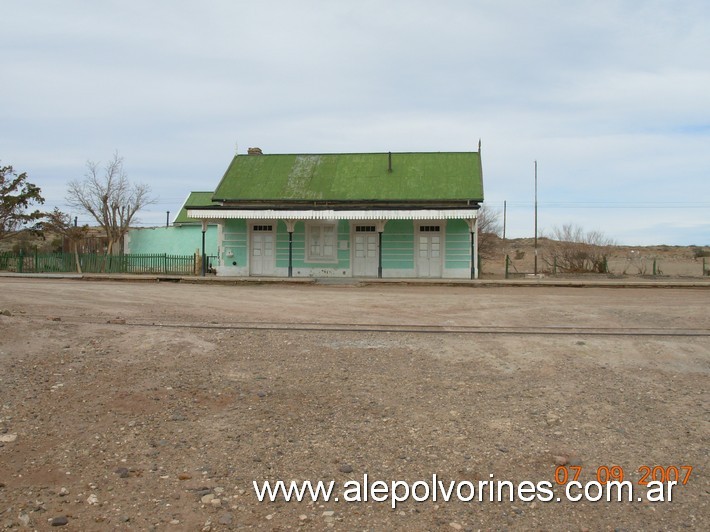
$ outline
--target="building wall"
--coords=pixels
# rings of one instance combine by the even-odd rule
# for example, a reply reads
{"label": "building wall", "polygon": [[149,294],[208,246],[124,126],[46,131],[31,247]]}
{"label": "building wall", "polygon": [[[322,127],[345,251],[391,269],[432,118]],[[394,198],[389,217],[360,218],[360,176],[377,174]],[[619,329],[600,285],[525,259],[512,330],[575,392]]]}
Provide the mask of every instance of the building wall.
{"label": "building wall", "polygon": [[234,219],[230,219],[219,225],[219,236],[221,243],[221,267],[218,268],[218,275],[222,275],[243,276],[248,275],[247,254],[248,233],[246,220]]}
{"label": "building wall", "polygon": [[[136,228],[129,231],[124,240],[124,250],[126,254],[157,254],[180,255],[192,255],[201,252],[202,238],[201,224],[200,225],[178,226],[147,228]],[[216,225],[209,225],[205,237],[206,255],[217,255],[218,251],[218,229]]]}
{"label": "building wall", "polygon": [[[337,261],[332,263],[310,262],[306,260],[306,221],[296,221],[294,228],[292,250],[293,277],[352,277],[351,256],[352,252],[351,231],[351,221],[341,220],[337,222]],[[386,222],[382,238],[382,256],[383,278],[413,278],[417,277],[416,253],[416,233],[418,224],[411,220],[391,220]],[[231,276],[250,276],[249,253],[249,244],[251,221],[231,219],[224,222],[220,227],[221,251],[221,265],[218,269],[218,275]],[[449,220],[441,223],[443,230],[442,268],[441,278],[470,278],[471,258],[471,239],[469,226],[465,220]],[[283,220],[273,221],[258,220],[257,224],[271,224],[275,225],[274,242],[274,266],[273,276],[286,277],[288,272],[289,237],[286,224]]]}
{"label": "building wall", "polygon": [[415,277],[414,248],[414,223],[410,220],[391,220],[386,222],[382,236],[382,259],[383,277]]}
{"label": "building wall", "polygon": [[445,258],[444,269],[446,277],[459,278],[470,278],[471,258],[471,237],[469,225],[465,220],[448,220],[446,224],[445,245]]}

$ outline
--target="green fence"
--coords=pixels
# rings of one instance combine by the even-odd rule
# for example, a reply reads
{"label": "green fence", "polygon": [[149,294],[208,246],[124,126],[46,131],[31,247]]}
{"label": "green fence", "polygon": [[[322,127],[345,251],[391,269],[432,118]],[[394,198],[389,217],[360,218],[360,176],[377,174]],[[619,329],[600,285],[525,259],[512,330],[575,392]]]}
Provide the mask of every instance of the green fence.
{"label": "green fence", "polygon": [[[154,273],[176,275],[195,275],[198,259],[195,255],[142,254],[121,255],[79,254],[82,273]],[[7,271],[21,273],[60,272],[77,272],[75,255],[70,253],[38,254],[26,254],[0,253],[0,271]]]}

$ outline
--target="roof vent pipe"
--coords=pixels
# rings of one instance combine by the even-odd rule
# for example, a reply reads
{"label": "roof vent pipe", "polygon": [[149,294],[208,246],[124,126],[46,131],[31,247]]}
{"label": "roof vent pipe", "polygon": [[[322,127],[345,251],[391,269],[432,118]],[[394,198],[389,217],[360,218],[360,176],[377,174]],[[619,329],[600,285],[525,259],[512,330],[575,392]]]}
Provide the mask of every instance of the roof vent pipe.
{"label": "roof vent pipe", "polygon": [[392,153],[390,152],[388,152],[388,172],[391,173],[392,171]]}

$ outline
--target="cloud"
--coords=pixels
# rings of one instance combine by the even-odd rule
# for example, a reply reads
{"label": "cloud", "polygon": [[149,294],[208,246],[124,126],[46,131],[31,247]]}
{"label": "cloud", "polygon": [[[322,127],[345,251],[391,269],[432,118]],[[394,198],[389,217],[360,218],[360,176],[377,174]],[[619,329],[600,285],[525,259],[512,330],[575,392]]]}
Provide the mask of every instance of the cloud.
{"label": "cloud", "polygon": [[[4,7],[6,24],[0,38],[0,57],[8,75],[0,88],[0,158],[35,174],[43,189],[56,196],[69,178],[83,174],[85,159],[105,159],[119,149],[131,176],[146,181],[163,198],[183,198],[190,189],[219,181],[235,150],[258,144],[267,152],[410,151],[472,150],[482,137],[486,197],[493,204],[531,205],[533,160],[540,162],[540,192],[546,202],[560,204],[550,223],[566,216],[641,240],[657,233],[650,222],[637,225],[638,203],[673,202],[680,206],[664,210],[666,217],[685,220],[684,206],[710,194],[708,138],[710,134],[710,32],[710,6],[704,1],[665,2],[602,1],[591,4],[563,1],[453,1],[331,2],[319,1],[209,2],[161,1],[143,3],[74,1],[11,3]],[[615,202],[630,209],[589,215],[573,206],[585,202]],[[692,207],[697,228],[710,217],[707,209]],[[144,219],[164,220],[164,214],[147,214]]]}

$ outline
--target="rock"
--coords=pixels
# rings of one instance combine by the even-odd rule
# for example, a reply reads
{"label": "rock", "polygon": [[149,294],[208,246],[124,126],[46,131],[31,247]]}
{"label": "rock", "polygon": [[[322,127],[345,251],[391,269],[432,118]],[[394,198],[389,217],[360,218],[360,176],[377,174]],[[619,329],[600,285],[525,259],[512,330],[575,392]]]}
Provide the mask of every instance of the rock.
{"label": "rock", "polygon": [[[58,322],[61,321],[61,317],[47,317],[47,320],[50,321],[54,321]],[[52,525],[55,526],[62,526],[60,525]]]}
{"label": "rock", "polygon": [[548,413],[546,416],[545,421],[548,426],[550,426],[556,424],[560,422],[560,417],[552,413]]}
{"label": "rock", "polygon": [[10,311],[6,309],[2,309],[4,310],[0,310],[0,315],[3,315],[9,317],[12,315]]}
{"label": "rock", "polygon": [[50,520],[50,525],[53,526],[64,526],[68,524],[68,518],[65,516],[59,516]]}
{"label": "rock", "polygon": [[335,513],[335,512],[331,510],[327,511],[324,511],[322,514],[322,516],[327,518],[328,517],[333,517]]}
{"label": "rock", "polygon": [[574,456],[569,458],[568,463],[569,465],[578,467],[583,465],[583,461],[578,457]]}
{"label": "rock", "polygon": [[189,474],[185,473],[181,473],[178,475],[178,479],[181,480],[187,480],[192,479],[192,476]]}
{"label": "rock", "polygon": [[88,498],[86,500],[87,504],[91,505],[95,505],[98,504],[98,497],[94,494],[90,494]]}
{"label": "rock", "polygon": [[560,455],[556,455],[558,456],[554,456],[554,461],[555,465],[559,466],[563,466],[567,464],[568,460],[566,456]]}
{"label": "rock", "polygon": [[125,478],[129,477],[129,471],[126,467],[121,467],[117,469],[116,468],[115,473],[119,475],[120,478]]}
{"label": "rock", "polygon": [[59,492],[59,496],[62,497],[63,497],[69,494],[70,493],[68,489],[66,487],[62,487]]}
{"label": "rock", "polygon": [[30,518],[29,515],[23,512],[19,514],[18,519],[18,520],[23,527],[29,527],[30,522]]}
{"label": "rock", "polygon": [[219,523],[226,526],[232,525],[233,521],[233,515],[230,513],[226,513],[222,515],[221,515],[219,519]]}
{"label": "rock", "polygon": [[174,412],[170,419],[172,421],[186,421],[187,419],[185,415],[180,412]]}
{"label": "rock", "polygon": [[215,495],[211,493],[204,495],[201,498],[201,502],[204,504],[209,504],[215,497]]}
{"label": "rock", "polygon": [[210,504],[214,507],[218,507],[221,506],[221,499],[217,498],[214,498],[210,500]]}
{"label": "rock", "polygon": [[112,319],[107,320],[108,325],[109,324],[126,324],[126,320],[122,318],[114,318]]}
{"label": "rock", "polygon": [[343,473],[351,473],[353,472],[353,468],[352,466],[348,464],[344,464],[339,467],[339,471]]}
{"label": "rock", "polygon": [[0,443],[10,443],[16,441],[17,437],[18,437],[17,434],[11,433],[9,434],[1,434],[0,437]]}
{"label": "rock", "polygon": [[463,526],[456,522],[451,522],[450,521],[449,526],[455,530],[462,530]]}

